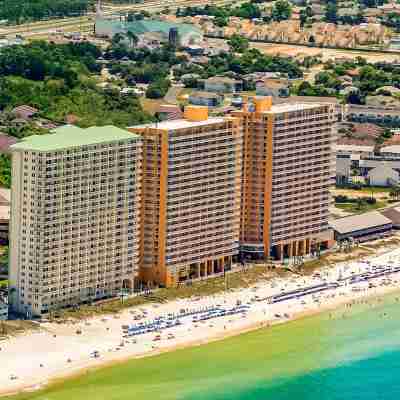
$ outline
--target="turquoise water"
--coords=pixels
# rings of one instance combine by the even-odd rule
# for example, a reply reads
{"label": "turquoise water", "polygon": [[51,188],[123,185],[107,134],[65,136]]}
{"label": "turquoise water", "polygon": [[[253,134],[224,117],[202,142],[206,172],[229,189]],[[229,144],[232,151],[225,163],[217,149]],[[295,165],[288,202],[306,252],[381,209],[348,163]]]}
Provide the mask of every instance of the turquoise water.
{"label": "turquoise water", "polygon": [[[295,399],[308,400],[357,400],[400,399],[400,379],[398,375],[400,371],[400,305],[397,296],[390,296],[383,300],[364,302],[335,312],[306,321],[302,328],[313,327],[314,331],[297,341],[302,344],[302,348],[291,349],[289,344],[287,353],[283,353],[280,361],[288,363],[283,369],[277,364],[278,373],[268,369],[269,363],[250,364],[248,372],[240,377],[233,374],[230,382],[226,381],[224,387],[220,386],[210,391],[199,390],[181,398],[188,400],[212,399],[217,400],[291,400]],[[242,382],[248,374],[248,384]],[[321,335],[318,339],[315,334],[316,330]],[[319,321],[318,328],[312,322]],[[314,341],[310,349],[310,341],[310,337]],[[290,330],[290,323],[286,328]]]}
{"label": "turquoise water", "polygon": [[394,400],[400,399],[400,303],[397,296],[392,295],[380,300],[376,299],[332,312],[253,332],[210,344],[137,360],[87,373],[78,378],[62,382],[43,391],[16,396],[18,400],[223,400]]}

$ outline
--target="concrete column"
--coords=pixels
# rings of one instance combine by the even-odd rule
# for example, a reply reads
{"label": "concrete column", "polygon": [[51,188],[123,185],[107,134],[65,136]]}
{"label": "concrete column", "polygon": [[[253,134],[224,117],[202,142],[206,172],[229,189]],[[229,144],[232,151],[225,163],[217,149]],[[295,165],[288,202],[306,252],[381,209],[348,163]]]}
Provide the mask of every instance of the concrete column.
{"label": "concrete column", "polygon": [[303,242],[303,251],[302,255],[305,255],[307,250],[306,251],[307,242],[305,238],[302,242]]}
{"label": "concrete column", "polygon": [[288,254],[289,258],[292,258],[293,256],[293,247],[294,243],[292,242],[291,241],[288,245]]}
{"label": "concrete column", "polygon": [[298,256],[298,251],[299,253],[298,246],[298,241],[294,241],[293,244],[294,249],[293,250],[293,254],[294,256]]}
{"label": "concrete column", "polygon": [[311,241],[312,240],[308,238],[307,240],[306,238],[306,254],[310,254]]}

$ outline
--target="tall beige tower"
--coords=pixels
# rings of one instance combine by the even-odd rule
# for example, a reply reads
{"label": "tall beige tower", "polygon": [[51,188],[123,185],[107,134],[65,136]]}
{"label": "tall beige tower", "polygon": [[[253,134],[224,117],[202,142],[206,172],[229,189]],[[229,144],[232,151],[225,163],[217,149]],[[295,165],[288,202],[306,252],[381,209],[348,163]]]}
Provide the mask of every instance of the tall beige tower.
{"label": "tall beige tower", "polygon": [[174,286],[186,280],[210,276],[230,268],[233,256],[238,254],[241,178],[241,131],[238,120],[233,118],[209,118],[207,108],[201,107],[188,107],[185,111],[185,118],[129,128],[130,131],[142,136],[144,144],[143,212],[143,226],[141,275],[144,281],[152,282],[166,286]]}
{"label": "tall beige tower", "polygon": [[287,104],[273,105],[270,97],[255,97],[240,111],[232,113],[235,117],[239,118],[243,127],[243,171],[241,221],[241,249],[244,254],[257,258],[272,257],[279,259],[308,254],[318,247],[330,246],[332,235],[328,227],[328,222],[330,199],[329,189],[332,175],[332,147],[335,135],[334,124],[335,120],[334,111],[330,105],[308,104]]}
{"label": "tall beige tower", "polygon": [[132,288],[138,275],[139,260],[142,145],[141,137],[112,126],[83,129],[71,126],[57,128],[53,134],[29,137],[12,147],[12,203],[10,231],[10,302],[14,310],[29,315],[38,315],[53,310],[93,300],[117,295],[123,287]]}

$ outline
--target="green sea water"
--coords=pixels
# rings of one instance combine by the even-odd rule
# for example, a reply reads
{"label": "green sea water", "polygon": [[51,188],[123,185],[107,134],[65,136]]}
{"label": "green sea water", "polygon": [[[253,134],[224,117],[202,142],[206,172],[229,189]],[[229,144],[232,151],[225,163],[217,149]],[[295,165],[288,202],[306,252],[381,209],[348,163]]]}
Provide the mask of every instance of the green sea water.
{"label": "green sea water", "polygon": [[267,329],[260,330],[206,345],[142,359],[87,373],[81,377],[60,383],[42,392],[20,395],[17,399],[54,400],[139,400],[143,399],[166,400],[294,400],[362,400],[400,399],[400,303],[393,294],[380,301],[376,300],[297,321]]}

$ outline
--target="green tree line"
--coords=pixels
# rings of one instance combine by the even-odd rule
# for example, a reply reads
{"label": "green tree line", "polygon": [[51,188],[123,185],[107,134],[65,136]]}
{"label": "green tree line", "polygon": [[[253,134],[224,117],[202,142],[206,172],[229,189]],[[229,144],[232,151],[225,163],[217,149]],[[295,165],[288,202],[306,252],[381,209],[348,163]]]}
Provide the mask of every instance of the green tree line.
{"label": "green tree line", "polygon": [[0,0],[0,19],[6,19],[11,24],[18,24],[31,21],[36,21],[50,18],[75,16],[87,12],[92,3],[92,0]]}

